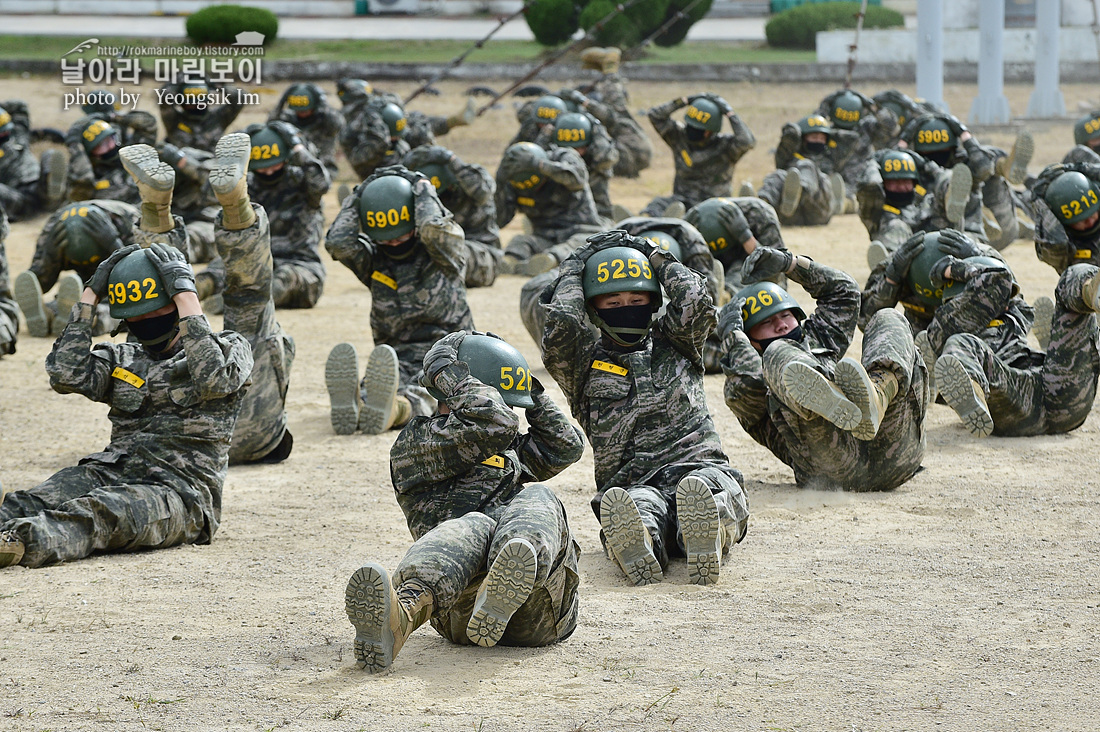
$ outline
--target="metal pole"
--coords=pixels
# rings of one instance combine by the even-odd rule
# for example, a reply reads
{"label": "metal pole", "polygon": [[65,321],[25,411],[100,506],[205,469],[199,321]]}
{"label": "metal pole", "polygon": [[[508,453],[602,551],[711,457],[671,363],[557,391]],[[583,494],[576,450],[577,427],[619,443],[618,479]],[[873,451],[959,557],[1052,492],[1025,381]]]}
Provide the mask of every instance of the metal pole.
{"label": "metal pole", "polygon": [[1035,86],[1029,100],[1026,116],[1032,118],[1047,118],[1064,116],[1066,112],[1063,94],[1060,90],[1059,47],[1061,0],[1036,0],[1036,39]]}
{"label": "metal pole", "polygon": [[943,99],[943,70],[944,0],[918,0],[916,88],[917,96],[937,105],[945,106]]}
{"label": "metal pole", "polygon": [[857,16],[857,21],[853,43],[849,47],[849,52],[848,63],[844,85],[844,89],[850,89],[854,70],[856,64],[860,37],[868,4],[868,0],[862,0],[861,8]]}
{"label": "metal pole", "polygon": [[979,17],[980,47],[979,51],[978,94],[972,104],[968,118],[971,123],[982,124],[1005,124],[1009,122],[1011,115],[1007,99],[1004,94],[1004,48],[1003,44],[1005,7],[1004,0],[980,0]]}

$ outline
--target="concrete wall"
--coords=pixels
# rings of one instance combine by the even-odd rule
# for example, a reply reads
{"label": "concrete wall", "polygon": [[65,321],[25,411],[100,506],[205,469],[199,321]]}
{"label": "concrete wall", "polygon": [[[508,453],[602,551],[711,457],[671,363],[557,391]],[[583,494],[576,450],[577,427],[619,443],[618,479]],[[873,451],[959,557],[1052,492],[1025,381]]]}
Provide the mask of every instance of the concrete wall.
{"label": "concrete wall", "polygon": [[[861,35],[858,59],[860,63],[916,63],[916,34],[912,30],[894,30],[864,30]],[[1061,62],[1098,62],[1097,42],[1090,28],[1063,27],[1060,34],[1059,53]],[[980,48],[979,33],[977,29],[946,30],[944,38],[944,61],[978,64]],[[1036,51],[1036,33],[1034,29],[1007,29],[1004,33],[1004,56],[1007,63],[1034,62]],[[820,32],[816,36],[817,59],[819,63],[842,63],[848,59],[848,48],[852,41],[853,30]]]}
{"label": "concrete wall", "polygon": [[[211,0],[0,0],[0,14],[121,15],[184,15],[193,13],[205,6],[219,3]],[[354,16],[355,0],[223,0],[236,4],[267,8],[279,16]],[[484,14],[510,14],[522,7],[522,0],[421,0],[422,13],[431,14],[460,15]]]}
{"label": "concrete wall", "polygon": [[[950,29],[976,28],[978,24],[978,16],[979,0],[945,0],[944,13],[944,27]],[[1062,26],[1084,26],[1093,24],[1093,17],[1092,0],[1062,0]],[[1014,0],[1007,0],[1008,4]]]}

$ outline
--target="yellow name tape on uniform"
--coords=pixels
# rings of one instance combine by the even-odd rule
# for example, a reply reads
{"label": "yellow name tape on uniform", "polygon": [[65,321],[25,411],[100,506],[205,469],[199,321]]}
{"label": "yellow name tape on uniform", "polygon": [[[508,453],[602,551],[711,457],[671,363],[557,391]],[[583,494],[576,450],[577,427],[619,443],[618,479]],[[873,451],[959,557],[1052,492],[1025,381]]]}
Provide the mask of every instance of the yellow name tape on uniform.
{"label": "yellow name tape on uniform", "polygon": [[95,189],[102,190],[106,189],[110,187],[110,182],[107,180],[97,180],[94,185]]}
{"label": "yellow name tape on uniform", "polygon": [[496,454],[482,461],[482,464],[492,467],[499,468],[505,468],[505,460],[502,455]]}
{"label": "yellow name tape on uniform", "polygon": [[112,372],[111,376],[131,385],[140,389],[145,382],[142,378],[131,372],[121,367],[115,367]]}
{"label": "yellow name tape on uniform", "polygon": [[900,209],[887,204],[883,204],[883,210],[892,213],[896,214],[900,214]]}
{"label": "yellow name tape on uniform", "polygon": [[914,190],[918,196],[924,196],[927,192],[924,187],[919,185],[915,185]]}
{"label": "yellow name tape on uniform", "polygon": [[392,278],[376,270],[371,274],[371,279],[379,282],[395,290],[398,289],[396,281]]}
{"label": "yellow name tape on uniform", "polygon": [[901,303],[904,309],[909,309],[918,312],[924,313],[928,312],[926,308],[917,304],[909,302],[903,301]]}
{"label": "yellow name tape on uniform", "polygon": [[805,157],[799,153],[795,152],[797,153],[794,153],[794,157],[798,159],[805,159]]}
{"label": "yellow name tape on uniform", "polygon": [[628,375],[628,369],[620,366],[599,360],[594,360],[592,364],[593,369],[602,371],[622,376]]}
{"label": "yellow name tape on uniform", "polygon": [[987,327],[998,327],[1004,324],[1004,321],[999,319],[991,320]]}
{"label": "yellow name tape on uniform", "polygon": [[517,197],[517,203],[522,206],[530,207],[534,207],[535,203],[534,199],[527,197]]}
{"label": "yellow name tape on uniform", "polygon": [[1075,258],[1080,259],[1087,259],[1091,258],[1092,254],[1091,249],[1077,249],[1075,253]]}
{"label": "yellow name tape on uniform", "polygon": [[193,131],[190,127],[183,123],[179,123],[177,128],[185,132],[190,133]]}
{"label": "yellow name tape on uniform", "polygon": [[686,150],[681,150],[681,156],[685,164],[689,167],[693,167],[693,162]]}

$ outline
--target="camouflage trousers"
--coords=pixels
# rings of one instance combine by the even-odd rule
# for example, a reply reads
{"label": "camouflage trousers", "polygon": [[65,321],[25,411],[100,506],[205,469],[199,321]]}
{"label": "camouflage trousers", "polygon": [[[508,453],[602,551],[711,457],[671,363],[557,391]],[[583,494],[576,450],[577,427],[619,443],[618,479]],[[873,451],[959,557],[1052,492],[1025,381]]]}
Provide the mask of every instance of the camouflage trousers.
{"label": "camouflage trousers", "polygon": [[987,225],[983,227],[990,246],[1001,251],[1019,237],[1019,223],[1016,217],[1016,203],[1011,189],[1007,180],[999,175],[994,175],[981,186],[982,196],[982,206],[990,212],[1000,232],[993,227]]}
{"label": "camouflage trousers", "polygon": [[1100,272],[1096,266],[1081,264],[1069,267],[1061,276],[1055,289],[1055,314],[1052,322],[1050,343],[1042,363],[1024,369],[1005,364],[979,337],[969,334],[954,334],[947,339],[940,357],[951,355],[957,357],[971,379],[984,391],[994,424],[993,434],[1005,436],[1022,436],[1065,433],[1081,426],[1091,410],[1096,394],[1100,363],[1098,352],[1100,337],[1096,316],[1082,298],[1082,286]]}
{"label": "camouflage trousers", "polygon": [[894,310],[880,310],[872,316],[864,332],[861,363],[868,372],[879,370],[893,373],[899,388],[884,414],[877,434],[872,441],[862,441],[823,418],[801,408],[783,384],[782,371],[793,362],[805,363],[832,380],[832,370],[795,342],[783,340],[772,343],[765,352],[762,365],[764,378],[770,391],[769,414],[779,436],[778,443],[766,445],[793,469],[798,486],[827,490],[877,491],[894,489],[912,477],[920,467],[925,451],[924,420],[930,397],[926,367],[915,346],[910,328],[902,315]]}
{"label": "camouflage trousers", "polygon": [[[423,358],[434,342],[429,343],[391,344],[397,353],[399,364],[399,385],[397,394],[407,399],[410,404],[412,417],[433,415],[438,403],[420,383],[420,377],[423,365]],[[371,386],[365,374],[360,383],[360,398],[365,404]]]}
{"label": "camouflage trousers", "polygon": [[686,209],[690,209],[700,201],[690,201],[684,197],[673,194],[674,195],[656,197],[649,202],[642,210],[638,216],[659,217],[664,217],[666,211],[670,205],[677,202],[683,204]]}
{"label": "camouflage trousers", "polygon": [[556,232],[545,231],[530,233],[518,234],[511,239],[503,252],[522,261],[530,259],[533,255],[548,252],[557,259],[559,263],[569,256],[573,251],[584,244],[587,236],[602,230],[600,226],[590,225],[581,225],[568,230],[574,232],[566,236],[561,236]]}
{"label": "camouflage trousers", "polygon": [[[774,171],[765,176],[758,196],[775,208],[781,224],[799,226],[817,226],[827,224],[832,217],[835,203],[831,184],[828,176],[824,173],[810,160],[799,160],[790,169]],[[789,174],[799,175],[802,186],[802,192],[798,207],[792,216],[786,217],[780,213],[782,194],[786,179]]]}
{"label": "camouflage trousers", "polygon": [[508,541],[519,537],[529,541],[536,550],[537,570],[533,590],[525,603],[517,609],[498,644],[510,646],[544,646],[566,638],[575,630],[578,613],[578,547],[571,534],[563,506],[550,489],[539,483],[526,487],[493,518],[483,513],[475,512],[439,524],[416,541],[399,564],[393,575],[394,586],[416,578],[432,589],[435,603],[431,623],[439,634],[456,644],[473,645],[466,633],[479,587],[488,569]]}
{"label": "camouflage trousers", "polygon": [[[535,343],[541,350],[543,333],[545,329],[546,312],[539,302],[540,295],[545,288],[555,282],[559,274],[558,267],[535,276],[530,279],[522,286],[520,296],[520,311],[521,321]],[[589,322],[589,328],[596,332],[596,327]]]}
{"label": "camouflage trousers", "polygon": [[504,252],[497,246],[493,246],[476,240],[466,239],[467,255],[465,283],[466,288],[485,287],[491,286],[495,280]]}
{"label": "camouflage trousers", "polygon": [[302,308],[306,309],[314,307],[322,294],[325,280],[325,271],[322,263],[285,259],[277,259],[274,263],[273,281],[271,286],[272,296],[276,308]]}
{"label": "camouflage trousers", "polygon": [[234,431],[229,454],[230,463],[255,462],[281,454],[280,460],[289,452],[290,444],[284,445],[284,440],[293,442],[288,432],[285,403],[295,351],[294,341],[277,323],[272,295],[272,263],[267,215],[264,207],[253,204],[257,220],[247,229],[231,231],[223,228],[220,213],[215,224],[216,246],[224,268],[224,329],[238,332],[248,340],[252,348],[254,360],[250,386],[242,399],[242,406]]}
{"label": "camouflage trousers", "polygon": [[34,568],[79,559],[98,552],[123,552],[166,547],[195,542],[203,530],[205,520],[200,505],[187,505],[171,486],[153,482],[144,462],[127,456],[112,461],[90,456],[77,466],[63,469],[36,487],[9,493],[0,505],[0,531],[13,531],[26,546],[21,565]]}
{"label": "camouflage trousers", "polygon": [[[641,519],[651,538],[655,555],[663,569],[667,567],[670,557],[685,557],[686,552],[676,513],[676,485],[659,487],[643,484],[622,487],[631,497],[637,506]],[[745,494],[738,480],[731,475],[729,466],[700,465],[685,471],[680,479],[689,475],[697,477],[707,483],[715,500],[723,533],[722,555],[726,554],[733,545],[741,541],[747,533],[749,513]],[[590,502],[596,517],[600,518],[600,504],[604,491],[598,491]],[[600,538],[606,549],[606,539],[601,530]]]}
{"label": "camouflage trousers", "polygon": [[198,220],[186,222],[187,233],[190,245],[189,260],[191,264],[211,262],[218,255],[215,243],[215,228],[213,222]]}
{"label": "camouflage trousers", "polygon": [[619,153],[619,158],[613,169],[615,177],[637,178],[644,169],[650,167],[653,153],[652,145],[641,128],[636,121],[624,116],[617,119],[612,132],[613,140],[615,147]]}

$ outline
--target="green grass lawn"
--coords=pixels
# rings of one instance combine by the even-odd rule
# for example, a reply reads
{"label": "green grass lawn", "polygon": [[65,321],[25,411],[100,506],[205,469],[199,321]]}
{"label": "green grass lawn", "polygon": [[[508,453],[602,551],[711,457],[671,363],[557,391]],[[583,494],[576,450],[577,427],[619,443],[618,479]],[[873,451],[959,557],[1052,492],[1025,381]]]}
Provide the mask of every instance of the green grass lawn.
{"label": "green grass lawn", "polygon": [[[437,40],[416,42],[415,59],[409,56],[409,41],[343,40],[276,40],[266,50],[264,58],[273,60],[352,61],[386,63],[416,62],[427,63],[446,63],[472,46],[468,41]],[[815,52],[771,48],[764,44],[751,43],[691,42],[672,48],[650,47],[636,62],[646,64],[694,64],[705,58],[707,64],[742,63],[814,63]],[[0,35],[0,59],[59,59],[79,41],[74,37]],[[513,41],[491,41],[467,56],[466,63],[511,63],[535,61],[553,52],[533,42]],[[181,39],[148,39],[103,37],[99,46],[170,46],[191,45],[189,41]]]}

